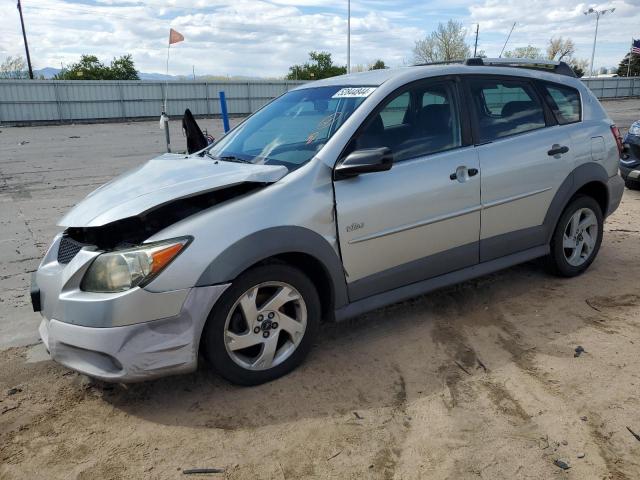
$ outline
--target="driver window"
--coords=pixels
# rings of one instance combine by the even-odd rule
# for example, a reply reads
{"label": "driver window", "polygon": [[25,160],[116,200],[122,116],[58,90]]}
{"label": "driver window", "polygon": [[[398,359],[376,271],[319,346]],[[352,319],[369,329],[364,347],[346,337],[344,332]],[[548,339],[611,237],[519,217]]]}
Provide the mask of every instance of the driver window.
{"label": "driver window", "polygon": [[419,157],[447,150],[461,146],[461,132],[459,116],[452,83],[448,82],[417,85],[396,95],[386,101],[376,114],[369,118],[363,130],[352,140],[348,152],[361,149],[387,147],[391,149],[396,162]]}

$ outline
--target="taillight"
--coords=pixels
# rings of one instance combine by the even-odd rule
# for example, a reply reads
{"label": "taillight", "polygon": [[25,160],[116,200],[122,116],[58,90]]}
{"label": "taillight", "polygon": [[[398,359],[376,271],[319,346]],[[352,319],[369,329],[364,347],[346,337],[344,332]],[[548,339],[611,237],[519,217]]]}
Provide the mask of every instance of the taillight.
{"label": "taillight", "polygon": [[616,142],[617,148],[618,148],[619,156],[622,156],[624,148],[623,149],[622,137],[618,128],[615,124],[610,126],[610,128]]}

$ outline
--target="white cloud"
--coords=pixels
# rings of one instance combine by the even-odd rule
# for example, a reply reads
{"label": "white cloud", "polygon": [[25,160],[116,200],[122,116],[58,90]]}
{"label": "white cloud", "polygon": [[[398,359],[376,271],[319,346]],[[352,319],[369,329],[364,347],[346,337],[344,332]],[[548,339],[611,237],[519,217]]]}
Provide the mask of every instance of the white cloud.
{"label": "white cloud", "polygon": [[577,47],[577,56],[590,59],[595,25],[595,15],[586,15],[582,13],[590,7],[605,8],[616,8],[615,13],[602,16],[599,23],[598,44],[595,65],[615,66],[628,50],[632,35],[640,36],[640,0],[616,0],[599,5],[587,3],[571,4],[564,0],[486,0],[482,3],[470,6],[471,21],[480,23],[481,29],[502,35],[502,39],[498,40],[498,35],[492,36],[492,41],[486,45],[492,54],[499,51],[513,23],[517,22],[508,47],[525,46],[529,44],[544,48],[552,36],[572,37]]}
{"label": "white cloud", "polygon": [[[163,72],[168,31],[170,26],[182,32],[187,40],[172,47],[171,74],[189,74],[194,64],[197,73],[263,76],[284,76],[291,64],[304,62],[310,50],[328,50],[339,64],[346,63],[346,1],[299,0],[96,0],[93,4],[75,3],[71,0],[29,0],[24,10],[33,62],[36,68],[74,62],[84,53],[93,53],[106,62],[115,56],[131,53],[139,70],[150,72]],[[582,13],[590,4],[569,4],[564,0],[486,0],[474,3],[469,0],[434,0],[424,3],[402,0],[391,3],[385,0],[352,0],[352,64],[367,63],[381,57],[387,64],[400,65],[410,57],[414,41],[433,29],[438,22],[453,18],[463,22],[471,39],[473,22],[480,22],[480,47],[492,55],[497,55],[512,23],[518,23],[508,47],[530,44],[543,47],[551,36],[571,36],[577,43],[580,57],[589,57],[595,19],[585,17]],[[640,0],[613,0],[608,6],[617,8],[614,14],[601,20],[596,64],[614,65],[622,57],[633,33],[640,36]],[[22,39],[14,0],[0,0],[0,7],[6,26],[0,46],[0,56],[23,54]]]}

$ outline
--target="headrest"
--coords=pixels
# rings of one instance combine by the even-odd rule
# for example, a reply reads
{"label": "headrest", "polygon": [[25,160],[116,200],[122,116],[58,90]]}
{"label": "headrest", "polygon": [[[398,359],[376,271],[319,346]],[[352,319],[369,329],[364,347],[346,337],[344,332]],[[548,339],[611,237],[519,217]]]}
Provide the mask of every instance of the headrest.
{"label": "headrest", "polygon": [[451,116],[451,108],[450,104],[433,104],[425,106],[421,109],[418,115],[418,124],[422,130],[429,134],[436,133],[446,132],[450,130]]}
{"label": "headrest", "polygon": [[505,104],[502,109],[501,114],[502,117],[509,117],[518,114],[529,115],[539,113],[540,109],[533,101],[510,101]]}

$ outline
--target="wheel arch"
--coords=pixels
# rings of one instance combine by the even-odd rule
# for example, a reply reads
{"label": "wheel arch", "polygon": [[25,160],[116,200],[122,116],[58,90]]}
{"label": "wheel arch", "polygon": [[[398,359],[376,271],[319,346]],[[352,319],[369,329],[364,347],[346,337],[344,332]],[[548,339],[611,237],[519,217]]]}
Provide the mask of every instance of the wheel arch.
{"label": "wheel arch", "polygon": [[594,198],[598,203],[602,209],[602,214],[606,216],[609,205],[608,174],[603,166],[594,162],[589,162],[576,167],[567,177],[559,187],[551,203],[544,220],[546,242],[549,243],[562,213],[566,207],[576,195],[583,194]]}
{"label": "wheel arch", "polygon": [[232,281],[245,271],[257,265],[273,262],[283,262],[298,268],[310,278],[318,290],[321,299],[323,318],[330,318],[336,308],[340,308],[348,303],[345,275],[340,257],[325,238],[308,228],[296,226],[281,226],[258,231],[238,241],[227,248],[208,265],[198,280],[197,286],[221,284]]}

